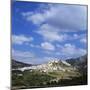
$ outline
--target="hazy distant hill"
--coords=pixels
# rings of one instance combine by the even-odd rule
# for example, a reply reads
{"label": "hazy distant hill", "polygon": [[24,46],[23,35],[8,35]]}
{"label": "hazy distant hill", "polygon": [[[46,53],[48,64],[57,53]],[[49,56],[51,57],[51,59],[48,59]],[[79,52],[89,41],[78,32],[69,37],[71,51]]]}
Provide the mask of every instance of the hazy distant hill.
{"label": "hazy distant hill", "polygon": [[17,61],[13,59],[12,62],[12,68],[19,68],[32,66],[32,64],[28,64],[18,61]]}
{"label": "hazy distant hill", "polygon": [[74,58],[65,60],[73,66],[77,68],[78,70],[79,68],[79,71],[88,73],[87,72],[87,55],[82,56],[77,58],[72,59]]}

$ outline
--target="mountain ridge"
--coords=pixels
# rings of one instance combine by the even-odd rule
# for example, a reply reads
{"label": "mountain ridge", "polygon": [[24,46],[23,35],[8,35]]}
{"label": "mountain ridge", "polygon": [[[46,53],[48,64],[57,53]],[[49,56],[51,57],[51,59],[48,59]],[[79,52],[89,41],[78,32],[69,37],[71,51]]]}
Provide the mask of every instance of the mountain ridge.
{"label": "mountain ridge", "polygon": [[20,68],[25,67],[32,66],[32,64],[29,64],[22,62],[12,59],[12,68]]}
{"label": "mountain ridge", "polygon": [[15,68],[19,68],[19,70],[23,70],[22,71],[31,69],[34,70],[38,70],[46,72],[51,71],[59,70],[66,71],[67,69],[67,71],[79,69],[77,70],[81,71],[84,70],[82,71],[87,71],[87,55],[85,55],[77,58],[68,59],[64,60],[54,60],[50,61],[47,63],[36,65],[32,64],[28,64],[20,62],[13,60],[12,63],[12,67]]}

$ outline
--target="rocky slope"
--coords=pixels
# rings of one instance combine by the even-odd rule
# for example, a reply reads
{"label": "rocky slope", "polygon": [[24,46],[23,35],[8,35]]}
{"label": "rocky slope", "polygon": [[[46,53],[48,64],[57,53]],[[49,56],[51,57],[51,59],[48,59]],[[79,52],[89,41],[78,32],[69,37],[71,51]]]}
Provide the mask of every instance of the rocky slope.
{"label": "rocky slope", "polygon": [[60,71],[70,71],[77,70],[71,66],[72,65],[66,62],[67,61],[59,60],[54,60],[49,62],[48,63],[34,66],[27,67],[19,68],[18,70],[24,71],[25,70],[38,70],[42,72],[47,72]]}

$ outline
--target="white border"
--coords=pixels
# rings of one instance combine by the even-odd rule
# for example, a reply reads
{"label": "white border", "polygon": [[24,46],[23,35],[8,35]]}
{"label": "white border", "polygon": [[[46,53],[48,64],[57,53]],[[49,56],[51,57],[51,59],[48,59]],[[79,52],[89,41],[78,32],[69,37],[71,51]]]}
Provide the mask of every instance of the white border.
{"label": "white border", "polygon": [[[10,0],[0,0],[0,90],[10,90]],[[32,1],[47,2],[54,2],[59,3],[57,2],[62,3],[76,4],[80,4],[89,5],[88,8],[88,17],[89,15],[88,20],[88,57],[89,55],[88,60],[88,68],[90,69],[89,65],[90,63],[90,56],[89,52],[90,48],[89,45],[90,47],[90,40],[89,42],[90,36],[90,25],[89,27],[90,19],[90,5],[88,0],[22,0],[24,1]],[[41,90],[49,90],[49,89],[53,90],[57,89],[57,90],[61,89],[59,90],[73,90],[71,89],[76,90],[76,89],[81,90],[90,90],[90,86],[88,85],[89,86],[75,86],[63,87],[47,88],[41,88],[43,89],[38,88],[38,90],[40,89]],[[88,77],[89,75],[90,76],[90,73],[89,73]],[[89,78],[88,80],[90,80],[90,78],[90,77]],[[17,0],[20,1],[21,1],[21,0]],[[90,81],[89,82],[90,85]],[[28,90],[30,90],[29,88]]]}
{"label": "white border", "polygon": [[76,4],[86,4],[87,5],[88,4],[88,0],[16,0],[19,1],[35,1],[42,2],[46,2],[59,3],[63,3]]}
{"label": "white border", "polygon": [[10,84],[10,0],[0,0],[0,90],[9,90]]}

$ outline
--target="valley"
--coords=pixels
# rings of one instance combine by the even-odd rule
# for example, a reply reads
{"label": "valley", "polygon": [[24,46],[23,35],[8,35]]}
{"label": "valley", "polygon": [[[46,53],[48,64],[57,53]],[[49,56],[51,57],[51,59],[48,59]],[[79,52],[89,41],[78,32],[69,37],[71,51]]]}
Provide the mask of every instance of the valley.
{"label": "valley", "polygon": [[[86,85],[87,83],[87,72],[86,74],[87,68],[87,64],[83,62],[86,62],[87,58],[84,58],[87,56],[82,56],[84,57],[80,57],[80,61],[78,57],[78,60],[79,66],[78,64],[76,64],[75,60],[77,60],[77,59],[74,59],[75,65],[73,65],[70,63],[70,59],[68,64],[68,61],[58,60],[52,60],[47,63],[36,65],[29,65],[25,64],[25,63],[23,64],[27,66],[25,66],[21,65],[22,66],[24,67],[20,67],[20,66],[19,64],[19,68],[18,65],[16,69],[16,67],[14,68],[12,68],[12,88],[15,90],[21,88],[19,89],[24,88],[31,88],[44,87],[63,86],[78,85]],[[80,64],[80,62],[83,66],[82,68]],[[80,70],[83,69],[82,71]],[[20,64],[20,62],[18,63]]]}

